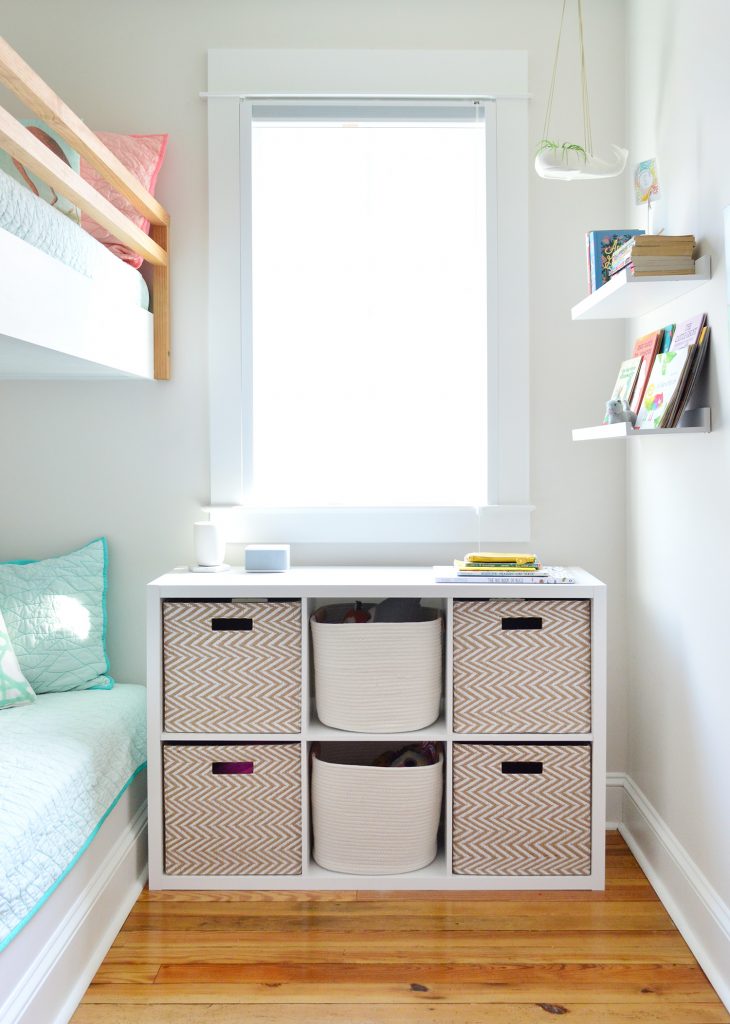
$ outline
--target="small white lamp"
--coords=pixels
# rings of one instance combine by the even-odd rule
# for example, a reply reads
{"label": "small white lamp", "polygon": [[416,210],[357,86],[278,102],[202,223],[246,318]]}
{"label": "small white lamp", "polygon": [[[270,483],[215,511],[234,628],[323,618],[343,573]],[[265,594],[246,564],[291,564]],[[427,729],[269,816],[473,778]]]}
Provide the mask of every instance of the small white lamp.
{"label": "small white lamp", "polygon": [[211,573],[228,571],[231,567],[224,563],[225,551],[226,546],[224,533],[218,524],[208,521],[194,522],[194,537],[195,555],[197,564],[190,567],[192,572],[204,572]]}

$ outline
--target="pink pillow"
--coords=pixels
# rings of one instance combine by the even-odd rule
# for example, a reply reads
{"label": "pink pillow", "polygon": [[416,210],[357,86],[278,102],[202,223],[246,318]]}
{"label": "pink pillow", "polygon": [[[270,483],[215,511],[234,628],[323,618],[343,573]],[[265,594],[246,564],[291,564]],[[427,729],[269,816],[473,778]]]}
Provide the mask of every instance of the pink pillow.
{"label": "pink pillow", "polygon": [[[129,170],[134,174],[150,193],[154,194],[156,181],[167,147],[168,135],[127,135],[108,132],[95,132],[98,137],[120,161]],[[81,176],[116,207],[145,232],[149,235],[150,223],[140,213],[103,178],[99,172],[82,158],[80,168]],[[141,266],[143,258],[128,247],[122,244],[106,229],[82,211],[81,226],[89,233],[123,261],[137,268]]]}

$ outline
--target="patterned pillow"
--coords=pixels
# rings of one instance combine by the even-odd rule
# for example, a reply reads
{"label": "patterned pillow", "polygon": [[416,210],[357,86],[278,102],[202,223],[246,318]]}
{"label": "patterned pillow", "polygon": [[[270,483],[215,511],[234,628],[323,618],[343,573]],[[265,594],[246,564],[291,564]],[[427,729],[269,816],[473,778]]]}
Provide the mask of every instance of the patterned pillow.
{"label": "patterned pillow", "polygon": [[[0,150],[0,168],[18,181],[36,195],[46,201],[60,212],[76,223],[80,223],[80,210],[72,201],[58,194],[54,189],[18,160],[10,156],[7,152]],[[60,136],[41,120],[29,119],[21,121],[23,125],[39,140],[75,172],[80,173],[81,162],[79,154],[64,141]]]}
{"label": "patterned pillow", "polygon": [[0,709],[13,707],[31,703],[36,699],[35,693],[23,674],[12,646],[4,619],[0,611]]}
{"label": "patterned pillow", "polygon": [[[154,195],[157,177],[164,158],[168,140],[167,134],[153,135],[129,135],[100,131],[95,134],[128,170],[132,172],[149,192]],[[143,231],[149,235],[150,223],[128,200],[117,192],[92,165],[81,159],[80,175]],[[141,266],[144,259],[127,246],[118,241],[116,237],[86,214],[81,214],[81,226],[97,240],[125,262],[136,268]]]}
{"label": "patterned pillow", "polygon": [[108,675],[109,665],[105,650],[107,569],[107,548],[105,538],[100,538],[69,554],[40,561],[0,563],[0,603],[9,635],[23,674],[37,693],[111,688],[113,681]]}

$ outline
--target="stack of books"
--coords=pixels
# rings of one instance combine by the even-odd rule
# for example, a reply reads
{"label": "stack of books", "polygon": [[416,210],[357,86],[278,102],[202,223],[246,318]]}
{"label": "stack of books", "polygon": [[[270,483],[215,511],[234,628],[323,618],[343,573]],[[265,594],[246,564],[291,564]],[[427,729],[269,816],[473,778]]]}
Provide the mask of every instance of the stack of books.
{"label": "stack of books", "polygon": [[455,560],[453,566],[434,566],[437,583],[498,583],[520,585],[524,583],[537,584],[573,584],[575,580],[570,571],[558,566],[543,566],[535,555],[526,553],[482,552],[473,552]]}
{"label": "stack of books", "polygon": [[625,399],[636,416],[636,428],[641,429],[670,428],[676,426],[687,406],[702,369],[709,344],[709,330],[704,313],[677,324],[671,324],[641,337],[634,345],[631,358],[622,362],[612,395],[612,399]]}
{"label": "stack of books", "polygon": [[550,575],[542,567],[536,555],[498,552],[475,552],[466,554],[463,560],[454,560],[454,566],[457,576],[493,579],[523,579],[527,577],[544,576]]}
{"label": "stack of books", "polygon": [[704,313],[676,325],[668,350],[656,355],[641,402],[636,423],[638,430],[676,427],[687,406],[703,366],[709,345],[709,330]]}
{"label": "stack of books", "polygon": [[693,235],[672,236],[643,234],[632,237],[613,251],[609,272],[611,277],[628,267],[636,277],[691,275],[695,273],[694,253],[695,239]]}

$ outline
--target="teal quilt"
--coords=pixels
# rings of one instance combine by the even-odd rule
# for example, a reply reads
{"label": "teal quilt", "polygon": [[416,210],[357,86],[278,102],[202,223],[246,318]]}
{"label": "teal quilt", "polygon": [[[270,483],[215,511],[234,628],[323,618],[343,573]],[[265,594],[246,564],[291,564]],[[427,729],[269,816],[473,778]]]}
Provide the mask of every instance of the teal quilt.
{"label": "teal quilt", "polygon": [[0,951],[4,948],[44,903],[80,857],[132,779],[144,766],[146,758],[146,690],[143,686],[124,684],[107,691],[90,690],[39,695],[34,704],[0,711]]}

